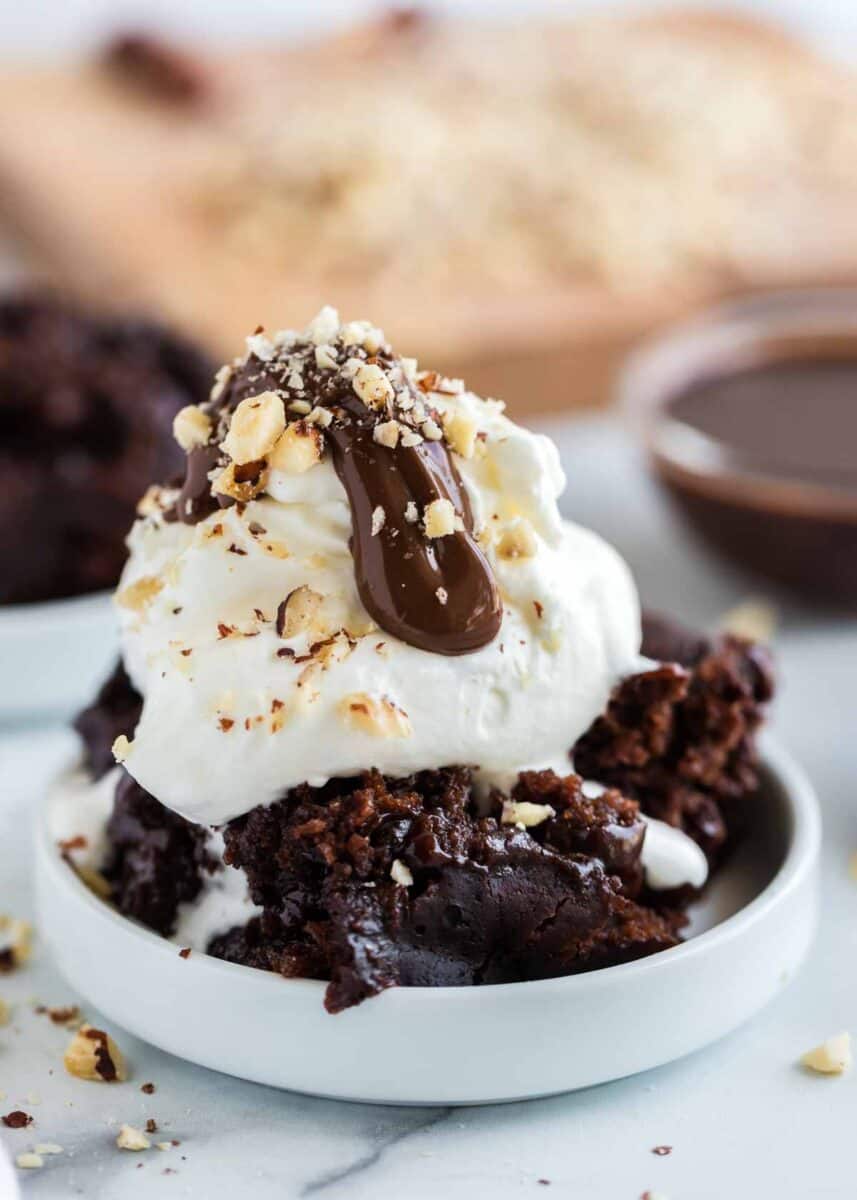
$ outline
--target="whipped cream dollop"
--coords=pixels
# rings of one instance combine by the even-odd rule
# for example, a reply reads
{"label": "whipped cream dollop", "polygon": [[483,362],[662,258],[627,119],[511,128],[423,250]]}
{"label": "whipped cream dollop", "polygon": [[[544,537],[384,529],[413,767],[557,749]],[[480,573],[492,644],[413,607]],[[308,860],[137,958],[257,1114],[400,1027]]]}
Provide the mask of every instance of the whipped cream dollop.
{"label": "whipped cream dollop", "polygon": [[[129,773],[162,802],[193,821],[217,826],[305,781],[315,785],[373,767],[393,776],[456,763],[478,767],[484,779],[529,766],[569,765],[568,750],[605,706],[613,686],[639,664],[640,610],[634,585],[624,561],[595,534],[560,519],[556,502],[566,483],[552,442],[509,421],[501,406],[383,350],[383,335],[365,323],[340,324],[333,310],[323,310],[306,332],[248,338],[248,354],[221,374],[209,411],[195,410],[180,428],[191,454],[205,436],[211,489],[223,488],[227,508],[183,498],[193,523],[176,518],[174,492],[149,493],[129,540],[130,555],[117,595],[124,662],[145,704],[131,743],[116,748]],[[433,652],[381,627],[362,599],[353,552],[355,509],[329,449],[326,412],[318,413],[318,391],[335,383],[383,408],[373,437],[394,471],[402,443],[442,440],[466,495],[465,503],[408,504],[404,513],[373,509],[371,538],[413,524],[442,568],[445,537],[471,536],[496,588],[496,608],[476,639],[491,638],[468,652]],[[239,461],[259,452],[259,423],[271,414],[217,408],[238,376],[244,398],[271,393],[272,377],[287,418],[274,420],[264,471]],[[458,581],[453,571],[431,600],[446,606]],[[312,363],[314,394],[309,394],[306,363]]]}

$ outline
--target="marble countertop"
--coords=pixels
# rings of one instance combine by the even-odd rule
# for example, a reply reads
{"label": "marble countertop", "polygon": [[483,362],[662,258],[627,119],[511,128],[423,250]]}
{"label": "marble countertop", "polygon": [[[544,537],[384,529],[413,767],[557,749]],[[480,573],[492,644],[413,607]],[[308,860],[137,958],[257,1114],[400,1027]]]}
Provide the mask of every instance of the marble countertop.
{"label": "marble countertop", "polygon": [[[635,1078],[557,1098],[505,1106],[457,1109],[402,1109],[343,1104],[279,1092],[187,1065],[111,1028],[130,1063],[130,1082],[111,1087],[72,1079],[64,1072],[61,1055],[70,1035],[33,1009],[77,1002],[95,1024],[100,1018],[58,976],[37,936],[32,964],[0,980],[0,997],[13,1005],[12,1022],[0,1031],[0,1113],[19,1107],[34,1115],[33,1127],[0,1134],[13,1156],[43,1141],[64,1147],[38,1170],[19,1173],[23,1195],[41,1200],[167,1198],[281,1200],[318,1195],[328,1200],[375,1200],[403,1196],[416,1200],[542,1195],[590,1200],[637,1200],[646,1192],[671,1200],[722,1200],[726,1197],[833,1198],[854,1196],[853,1133],[857,1099],[857,1071],[840,1078],[811,1077],[794,1064],[800,1053],[829,1035],[857,1025],[857,882],[848,875],[848,859],[857,846],[857,711],[853,696],[857,643],[857,622],[822,621],[786,608],[776,642],[783,684],[773,723],[777,734],[806,765],[821,794],[825,822],[824,921],[811,956],[796,980],[770,1007],[728,1039],[685,1060]],[[629,559],[647,602],[708,623],[748,593],[746,583],[709,563],[677,530],[618,428],[607,419],[554,426],[570,480],[564,511],[608,536]],[[0,913],[30,914],[30,819],[48,781],[74,748],[70,734],[48,727],[0,731]],[[114,1145],[120,1123],[142,1126],[149,1116],[178,1145],[167,1152],[124,1153]],[[139,1091],[150,1080],[157,1088],[151,1096]],[[657,1157],[652,1148],[667,1145],[672,1153]]]}

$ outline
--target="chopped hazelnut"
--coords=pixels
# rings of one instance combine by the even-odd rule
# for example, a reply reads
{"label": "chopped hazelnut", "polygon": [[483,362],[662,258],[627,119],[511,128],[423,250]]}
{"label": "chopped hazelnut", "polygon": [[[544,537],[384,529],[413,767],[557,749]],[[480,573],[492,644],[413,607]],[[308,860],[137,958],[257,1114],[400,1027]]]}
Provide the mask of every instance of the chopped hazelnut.
{"label": "chopped hazelnut", "polygon": [[417,506],[414,501],[409,501],[406,506],[404,516],[407,523],[412,524],[418,523],[419,518],[419,514]]}
{"label": "chopped hazelnut", "polygon": [[228,432],[221,445],[221,449],[238,465],[254,463],[264,458],[272,449],[285,428],[285,414],[282,400],[276,393],[268,391],[242,400],[233,413]]}
{"label": "chopped hazelnut", "polygon": [[501,819],[501,824],[511,824],[528,828],[537,826],[555,815],[555,811],[552,806],[523,801],[519,802],[507,800],[503,804]]}
{"label": "chopped hazelnut", "polygon": [[443,431],[433,419],[430,418],[421,424],[421,433],[426,440],[435,441],[441,440],[443,436]]}
{"label": "chopped hazelnut", "polygon": [[288,425],[273,448],[268,458],[269,466],[273,469],[292,475],[302,474],[321,461],[323,444],[322,436],[318,429],[303,422]]}
{"label": "chopped hazelnut", "polygon": [[293,412],[299,415],[306,416],[312,411],[312,406],[308,401],[301,399],[295,399],[288,404],[289,411]]}
{"label": "chopped hazelnut", "polygon": [[313,319],[308,326],[307,335],[315,345],[320,345],[334,341],[339,331],[339,315],[336,309],[326,304]]}
{"label": "chopped hazelnut", "polygon": [[276,626],[278,635],[282,638],[288,639],[310,628],[324,600],[324,596],[304,585],[292,591],[280,605],[277,612]]}
{"label": "chopped hazelnut", "polygon": [[117,593],[115,602],[121,607],[139,614],[143,613],[159,593],[163,590],[164,584],[163,579],[152,576],[143,576]]}
{"label": "chopped hazelnut", "polygon": [[131,743],[126,735],[122,734],[115,739],[112,745],[112,753],[115,760],[120,765],[125,762],[131,749]]}
{"label": "chopped hazelnut", "polygon": [[400,427],[396,421],[391,420],[377,424],[373,432],[373,438],[376,443],[380,444],[392,449],[396,447],[398,443],[400,435]]}
{"label": "chopped hazelnut", "polygon": [[128,1077],[123,1057],[112,1038],[105,1032],[85,1023],[75,1035],[66,1050],[64,1057],[64,1065],[69,1074],[81,1079],[102,1082],[122,1082]]}
{"label": "chopped hazelnut", "polygon": [[43,1159],[39,1154],[32,1152],[26,1152],[18,1154],[15,1161],[19,1169],[40,1169],[44,1164]]}
{"label": "chopped hazelnut", "polygon": [[383,506],[376,506],[372,513],[371,532],[371,536],[377,536],[384,527],[386,519],[386,514]]}
{"label": "chopped hazelnut", "polygon": [[497,540],[497,552],[499,557],[506,560],[534,557],[539,549],[535,534],[531,525],[525,518],[515,518],[500,534]]}
{"label": "chopped hazelnut", "polygon": [[352,385],[355,392],[368,408],[379,409],[394,398],[394,390],[390,381],[380,366],[374,363],[362,363],[354,374]]}
{"label": "chopped hazelnut", "polygon": [[124,1123],[120,1128],[116,1141],[116,1145],[121,1149],[137,1152],[149,1149],[151,1145],[150,1141],[142,1131],[134,1127]]}
{"label": "chopped hazelnut", "polygon": [[440,498],[429,503],[424,509],[424,527],[426,536],[431,539],[450,535],[456,532],[457,527],[455,510],[451,500]]}
{"label": "chopped hazelnut", "polygon": [[182,408],[176,415],[173,422],[173,434],[180,447],[187,452],[208,442],[212,426],[211,419],[202,409],[195,405],[190,405]]}
{"label": "chopped hazelnut", "polygon": [[230,364],[225,364],[219,368],[215,375],[215,380],[210,393],[210,400],[215,401],[219,399],[232,376],[232,368]]}
{"label": "chopped hazelnut", "polygon": [[315,346],[315,361],[317,366],[321,369],[335,370],[338,366],[338,362],[333,347],[326,343]]}
{"label": "chopped hazelnut", "polygon": [[414,881],[412,873],[408,867],[399,859],[395,859],[391,866],[390,875],[393,881],[405,887],[410,887]]}
{"label": "chopped hazelnut", "polygon": [[333,415],[330,409],[320,406],[315,406],[306,417],[306,424],[313,425],[323,428],[329,427],[333,419]]}
{"label": "chopped hazelnut", "polygon": [[246,503],[256,498],[265,488],[267,481],[267,473],[263,463],[255,464],[259,467],[258,474],[253,478],[242,478],[242,465],[233,462],[228,464],[216,477],[212,484],[212,491],[216,494],[228,496],[241,503]]}
{"label": "chopped hazelnut", "polygon": [[366,693],[353,693],[344,697],[340,704],[340,712],[346,724],[353,729],[375,736],[390,738],[395,737],[407,737],[411,735],[412,728],[407,714],[387,697],[373,697]]}
{"label": "chopped hazelnut", "polygon": [[801,1059],[802,1065],[815,1072],[823,1074],[842,1074],[850,1068],[852,1059],[850,1035],[846,1032],[829,1038],[821,1044],[803,1055]]}
{"label": "chopped hazelnut", "polygon": [[424,439],[422,435],[411,429],[407,429],[402,433],[401,440],[401,444],[407,448],[412,448],[422,443]]}
{"label": "chopped hazelnut", "polygon": [[459,412],[448,412],[443,419],[444,432],[451,449],[465,459],[471,459],[475,452],[478,428],[475,422],[470,416]]}
{"label": "chopped hazelnut", "polygon": [[445,606],[448,601],[448,590],[442,587],[438,587],[435,592],[436,597],[439,603]]}

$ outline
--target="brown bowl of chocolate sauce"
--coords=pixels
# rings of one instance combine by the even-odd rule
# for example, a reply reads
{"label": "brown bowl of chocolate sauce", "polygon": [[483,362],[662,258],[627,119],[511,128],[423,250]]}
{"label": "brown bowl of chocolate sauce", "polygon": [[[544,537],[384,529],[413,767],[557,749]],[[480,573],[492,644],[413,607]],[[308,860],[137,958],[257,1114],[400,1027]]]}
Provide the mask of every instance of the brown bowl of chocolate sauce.
{"label": "brown bowl of chocolate sauce", "polygon": [[642,432],[654,470],[684,519],[716,553],[752,574],[813,602],[838,607],[857,608],[857,290],[833,289],[772,294],[719,308],[643,347],[629,362],[619,385],[622,402]]}

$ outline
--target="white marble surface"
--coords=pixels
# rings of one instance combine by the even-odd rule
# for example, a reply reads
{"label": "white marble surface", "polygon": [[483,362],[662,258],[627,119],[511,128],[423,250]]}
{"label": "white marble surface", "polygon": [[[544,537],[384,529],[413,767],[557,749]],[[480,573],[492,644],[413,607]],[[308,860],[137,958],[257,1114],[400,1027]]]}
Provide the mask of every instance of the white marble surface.
{"label": "white marble surface", "polygon": [[[841,1078],[809,1077],[794,1064],[799,1053],[831,1033],[857,1028],[857,885],[848,875],[848,857],[857,847],[857,732],[852,688],[857,660],[857,622],[822,621],[788,609],[776,642],[784,684],[773,726],[811,772],[821,793],[825,817],[824,922],[810,961],[790,988],[766,1011],[724,1042],[656,1072],[565,1097],[495,1108],[397,1109],[338,1104],[278,1092],[191,1067],[114,1030],[131,1063],[132,1080],[111,1087],[70,1079],[60,1063],[67,1034],[31,1010],[36,1001],[54,1005],[76,1001],[38,944],[32,966],[0,980],[0,996],[14,1004],[13,1022],[0,1031],[0,1112],[21,1106],[36,1117],[33,1128],[0,1135],[15,1154],[42,1140],[65,1147],[38,1172],[20,1172],[25,1198],[115,1200],[169,1198],[275,1200],[317,1195],[334,1200],[422,1200],[539,1195],[595,1200],[637,1200],[647,1190],[671,1200],[722,1200],[726,1197],[842,1198],[855,1196],[853,1148],[857,1071]],[[570,482],[565,511],[607,534],[630,559],[648,601],[708,622],[748,592],[747,583],[716,569],[679,537],[628,446],[611,423],[595,419],[558,430]],[[43,729],[0,733],[0,911],[28,913],[30,817],[47,781],[74,745],[68,733]],[[181,1145],[169,1152],[123,1153],[114,1144],[119,1122],[141,1125],[149,1115]],[[151,1079],[158,1089],[150,1098],[138,1089]],[[660,1144],[674,1147],[667,1157],[651,1153]]]}

